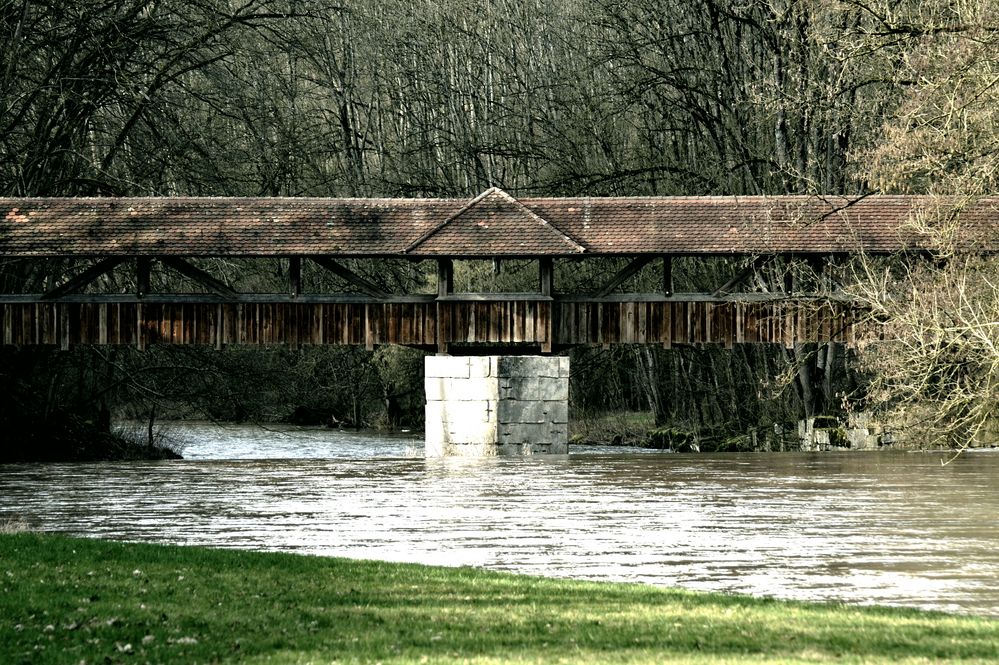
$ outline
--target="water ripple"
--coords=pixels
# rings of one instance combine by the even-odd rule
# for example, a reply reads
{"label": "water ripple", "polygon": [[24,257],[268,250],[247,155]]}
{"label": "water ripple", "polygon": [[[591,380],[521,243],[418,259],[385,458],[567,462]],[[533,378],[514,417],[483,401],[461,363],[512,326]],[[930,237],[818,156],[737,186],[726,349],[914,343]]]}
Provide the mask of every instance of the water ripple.
{"label": "water ripple", "polygon": [[0,518],[18,517],[39,529],[115,539],[179,543],[479,567],[552,576],[631,581],[790,598],[888,604],[999,615],[999,454],[971,453],[944,467],[933,454],[839,454],[673,455],[606,452],[555,458],[426,460],[412,456],[419,442],[322,431],[271,432],[258,429],[201,426],[178,430],[188,441],[185,461],[102,464],[16,465],[0,467]]}

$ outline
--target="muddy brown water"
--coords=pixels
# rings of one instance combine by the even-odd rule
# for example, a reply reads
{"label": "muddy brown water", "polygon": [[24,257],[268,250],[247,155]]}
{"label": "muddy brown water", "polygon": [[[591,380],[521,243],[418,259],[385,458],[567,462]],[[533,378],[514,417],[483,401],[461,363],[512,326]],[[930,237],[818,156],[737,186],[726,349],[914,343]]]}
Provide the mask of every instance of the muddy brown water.
{"label": "muddy brown water", "polygon": [[324,431],[275,431],[256,427],[173,426],[172,437],[185,443],[184,461],[0,466],[0,520],[17,519],[36,529],[96,537],[479,567],[549,576],[625,581],[786,598],[904,606],[999,616],[999,451],[972,451],[943,466],[941,453],[858,453],[687,455],[604,448],[572,449],[568,457],[424,460],[418,440]]}

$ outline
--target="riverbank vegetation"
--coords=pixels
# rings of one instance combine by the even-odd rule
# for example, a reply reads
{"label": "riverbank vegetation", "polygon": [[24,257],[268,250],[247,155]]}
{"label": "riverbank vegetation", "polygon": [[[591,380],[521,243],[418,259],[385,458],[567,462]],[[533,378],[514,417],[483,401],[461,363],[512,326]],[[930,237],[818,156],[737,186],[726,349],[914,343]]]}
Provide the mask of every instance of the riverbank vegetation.
{"label": "riverbank vegetation", "polygon": [[[67,0],[54,12],[46,3],[0,3],[0,98],[10,101],[0,121],[0,196],[154,195],[471,197],[496,185],[516,196],[925,194],[940,202],[935,213],[912,221],[939,246],[922,266],[843,264],[840,256],[819,282],[869,303],[878,332],[860,355],[840,344],[765,347],[573,350],[572,405],[576,414],[644,410],[657,429],[728,441],[754,431],[792,431],[801,419],[871,410],[900,429],[926,425],[912,440],[996,443],[997,334],[993,261],[953,260],[962,204],[999,191],[999,122],[997,0],[891,2],[749,0],[522,1],[354,2],[276,0],[100,3]],[[64,412],[106,430],[107,416],[148,419],[192,416],[235,421],[272,420],[345,426],[419,427],[422,413],[417,351],[376,349],[270,350],[76,350],[2,349],[0,400],[12,415]],[[678,257],[673,266],[677,291],[709,293],[750,267],[749,289],[770,292],[819,283],[808,261],[698,260]],[[281,291],[288,282],[288,262],[209,259],[196,264],[235,289]],[[0,261],[0,285],[5,293],[42,293],[88,265],[86,261]],[[405,263],[349,261],[350,268],[389,294],[426,288],[429,276]],[[518,287],[532,272],[519,261],[456,267],[456,284],[468,290]],[[92,286],[110,292],[135,292],[134,274],[110,271]],[[190,289],[195,285],[156,267],[149,278],[151,290]],[[595,278],[574,267],[557,269],[556,290],[570,290]],[[326,272],[305,276],[307,289],[328,293],[349,286]],[[636,290],[657,278],[650,266],[619,288]],[[971,247],[987,247],[992,238],[974,238]]]}
{"label": "riverbank vegetation", "polygon": [[108,431],[74,413],[60,412],[52,414],[44,420],[31,417],[20,417],[13,421],[0,419],[0,427],[4,433],[5,443],[0,450],[0,463],[39,462],[82,462],[120,460],[181,459],[179,452],[156,436],[152,443],[136,433],[113,427]]}
{"label": "riverbank vegetation", "polygon": [[908,610],[790,602],[655,588],[647,586],[544,579],[481,571],[267,553],[105,542],[30,533],[0,534],[0,661],[40,663],[156,662],[609,663],[763,663],[839,663],[995,662],[999,657],[999,621]]}

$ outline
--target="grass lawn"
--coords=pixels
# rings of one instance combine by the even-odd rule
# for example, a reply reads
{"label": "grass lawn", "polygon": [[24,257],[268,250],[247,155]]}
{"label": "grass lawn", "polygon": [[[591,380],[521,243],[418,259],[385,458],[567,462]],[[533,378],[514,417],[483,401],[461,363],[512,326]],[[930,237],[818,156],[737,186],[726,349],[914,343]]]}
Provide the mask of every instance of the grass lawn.
{"label": "grass lawn", "polygon": [[553,580],[472,570],[240,551],[119,543],[31,533],[0,534],[0,663],[196,663],[219,662],[274,663],[580,663],[893,662],[932,663],[944,661],[999,662],[999,620],[902,610],[788,602],[661,589],[648,586]]}

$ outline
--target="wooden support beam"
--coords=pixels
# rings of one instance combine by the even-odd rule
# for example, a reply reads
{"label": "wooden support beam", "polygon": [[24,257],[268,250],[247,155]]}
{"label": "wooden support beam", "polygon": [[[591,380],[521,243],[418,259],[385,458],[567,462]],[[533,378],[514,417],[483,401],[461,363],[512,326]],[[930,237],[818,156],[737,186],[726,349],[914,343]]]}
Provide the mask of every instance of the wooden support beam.
{"label": "wooden support beam", "polygon": [[791,256],[785,258],[783,275],[784,287],[784,293],[790,295],[794,293],[795,289],[794,261]]}
{"label": "wooden support beam", "polygon": [[92,282],[99,277],[109,272],[127,259],[124,257],[112,257],[101,260],[78,275],[70,279],[61,285],[50,290],[41,297],[44,299],[52,299],[60,297],[79,290]]}
{"label": "wooden support beam", "polygon": [[453,293],[453,261],[449,259],[437,259],[438,271],[438,297],[443,298]]}
{"label": "wooden support beam", "polygon": [[736,287],[755,274],[758,269],[766,261],[765,257],[757,257],[751,263],[712,293],[712,297],[718,297],[726,294]]}
{"label": "wooden support beam", "polygon": [[234,299],[238,296],[237,292],[221,281],[213,277],[206,272],[181,258],[179,257],[160,257],[160,261],[165,265],[170,268],[207,288],[214,293],[226,298]]}
{"label": "wooden support beam", "polygon": [[140,298],[149,293],[150,287],[151,259],[148,257],[137,257],[136,262],[136,295]]}
{"label": "wooden support beam", "polygon": [[832,255],[807,255],[806,260],[807,264],[811,273],[811,277],[814,281],[813,291],[821,293],[831,291],[830,276],[826,269],[832,262]]}
{"label": "wooden support beam", "polygon": [[145,347],[144,330],[145,332],[143,305],[141,302],[136,305],[136,322],[135,333],[136,347],[139,351],[143,351]]}
{"label": "wooden support beam", "polygon": [[302,290],[301,257],[295,256],[289,258],[289,269],[290,293],[293,298],[297,298],[301,294]]}
{"label": "wooden support beam", "polygon": [[216,309],[215,336],[214,341],[216,350],[222,350],[224,345],[225,335],[225,321],[224,310],[222,304],[217,304]]}
{"label": "wooden support beam", "polygon": [[644,255],[636,258],[611,278],[601,289],[594,293],[594,297],[605,297],[621,284],[631,277],[638,273],[642,268],[653,260],[656,257],[652,255]]}
{"label": "wooden support beam", "polygon": [[59,342],[60,350],[68,351],[70,347],[70,323],[69,319],[70,307],[67,303],[62,303],[57,305],[58,318],[59,324]]}
{"label": "wooden support beam", "polygon": [[439,301],[434,305],[436,306],[435,327],[437,350],[438,355],[444,355],[448,353],[448,337],[450,329],[450,325],[449,312],[450,308],[449,304]]}
{"label": "wooden support beam", "polygon": [[665,296],[670,297],[674,294],[672,256],[670,255],[663,255],[663,292]]}
{"label": "wooden support beam", "polygon": [[388,297],[388,294],[377,285],[361,276],[355,273],[331,258],[323,256],[310,256],[311,260],[325,269],[333,273],[359,289],[364,294],[374,298],[381,299]]}
{"label": "wooden support beam", "polygon": [[372,314],[372,306],[369,302],[363,305],[364,317],[364,331],[365,347],[367,351],[374,351],[374,340]]}
{"label": "wooden support beam", "polygon": [[539,259],[539,290],[542,296],[552,297],[554,288],[554,260],[550,257],[543,257]]}

